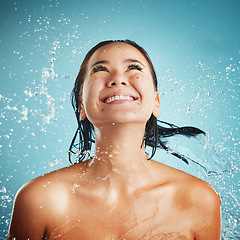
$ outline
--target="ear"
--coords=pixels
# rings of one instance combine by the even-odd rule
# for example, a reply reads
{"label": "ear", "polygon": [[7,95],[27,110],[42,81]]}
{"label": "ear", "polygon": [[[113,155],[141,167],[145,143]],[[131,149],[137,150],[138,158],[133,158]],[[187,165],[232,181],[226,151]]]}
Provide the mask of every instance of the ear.
{"label": "ear", "polygon": [[155,96],[153,110],[152,114],[153,114],[157,119],[160,114],[160,96],[158,92],[155,92]]}
{"label": "ear", "polygon": [[80,111],[80,119],[83,120],[86,118],[86,113],[84,107],[84,106],[85,105],[81,104]]}
{"label": "ear", "polygon": [[78,111],[80,111],[80,119],[83,120],[86,118],[86,114],[85,110],[84,105],[80,97],[79,98],[79,106]]}

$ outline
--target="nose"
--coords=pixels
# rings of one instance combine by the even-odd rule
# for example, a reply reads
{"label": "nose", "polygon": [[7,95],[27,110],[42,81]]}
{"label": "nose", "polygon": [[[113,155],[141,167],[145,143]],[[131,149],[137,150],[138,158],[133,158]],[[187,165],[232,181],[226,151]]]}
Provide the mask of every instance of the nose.
{"label": "nose", "polygon": [[125,77],[122,73],[118,71],[114,71],[109,77],[109,79],[107,83],[108,88],[109,87],[118,86],[124,86],[128,84],[126,83],[128,83],[126,78]]}

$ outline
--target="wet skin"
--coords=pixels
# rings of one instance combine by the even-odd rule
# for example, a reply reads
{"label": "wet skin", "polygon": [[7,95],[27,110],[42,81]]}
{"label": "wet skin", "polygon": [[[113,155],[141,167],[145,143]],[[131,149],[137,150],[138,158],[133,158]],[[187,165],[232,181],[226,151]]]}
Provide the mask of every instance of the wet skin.
{"label": "wet skin", "polygon": [[[20,239],[24,239],[28,236],[32,239],[56,239],[59,234],[61,239],[190,239],[219,239],[219,227],[220,215],[219,211],[220,201],[214,190],[204,182],[183,172],[153,161],[149,161],[146,168],[148,173],[148,183],[140,188],[135,189],[137,184],[131,183],[121,175],[115,172],[97,179],[92,177],[95,163],[89,168],[87,162],[56,171],[36,179],[23,188],[18,196],[13,217],[12,233]],[[121,191],[117,190],[116,185],[121,187]],[[13,225],[15,221],[19,221],[17,225]],[[103,175],[108,171],[104,168]]]}
{"label": "wet skin", "polygon": [[173,239],[220,240],[220,201],[219,197],[213,188],[205,182],[181,171],[172,168],[153,160],[147,160],[144,149],[141,145],[144,133],[146,122],[152,114],[158,118],[159,112],[159,94],[155,91],[147,61],[141,53],[132,46],[122,43],[115,43],[100,48],[94,53],[89,62],[82,91],[83,95],[79,99],[81,106],[81,119],[87,117],[93,124],[96,135],[95,158],[47,174],[31,181],[20,190],[16,198],[8,239],[48,239],[125,239],[129,240],[144,239]]}

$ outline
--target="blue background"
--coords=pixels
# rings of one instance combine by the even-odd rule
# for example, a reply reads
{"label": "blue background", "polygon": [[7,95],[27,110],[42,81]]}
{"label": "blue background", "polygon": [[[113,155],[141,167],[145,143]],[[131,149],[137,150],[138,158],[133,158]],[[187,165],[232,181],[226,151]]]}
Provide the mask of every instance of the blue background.
{"label": "blue background", "polygon": [[[158,0],[107,0],[103,1],[59,0],[32,1],[28,0],[2,1],[0,9],[0,79],[1,83],[0,94],[0,152],[0,236],[6,235],[10,220],[14,197],[18,189],[29,180],[45,173],[68,165],[67,151],[76,128],[76,123],[70,102],[70,94],[83,57],[90,48],[102,40],[111,39],[130,39],[135,41],[146,49],[152,59],[158,76],[161,99],[161,119],[175,124],[179,126],[190,125],[198,127],[207,132],[209,140],[207,158],[204,164],[208,169],[215,168],[219,162],[221,163],[215,174],[209,174],[202,168],[192,162],[187,167],[177,159],[159,150],[155,159],[183,170],[210,182],[220,194],[222,201],[222,220],[223,224],[222,239],[239,239],[240,234],[239,219],[239,126],[239,116],[240,20],[240,0],[174,0],[170,1]],[[191,146],[199,155],[197,143]]]}

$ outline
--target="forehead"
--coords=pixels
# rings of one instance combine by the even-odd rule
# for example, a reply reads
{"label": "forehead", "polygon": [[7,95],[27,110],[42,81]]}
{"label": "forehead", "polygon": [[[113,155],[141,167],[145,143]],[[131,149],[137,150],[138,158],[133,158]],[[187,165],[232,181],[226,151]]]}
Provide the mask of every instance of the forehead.
{"label": "forehead", "polygon": [[136,48],[126,43],[122,43],[116,42],[118,43],[111,43],[107,45],[101,47],[97,50],[94,53],[89,60],[89,64],[87,65],[91,66],[94,62],[101,60],[117,61],[119,60],[126,59],[134,59],[139,60],[142,62],[147,63],[147,61],[144,55]]}

